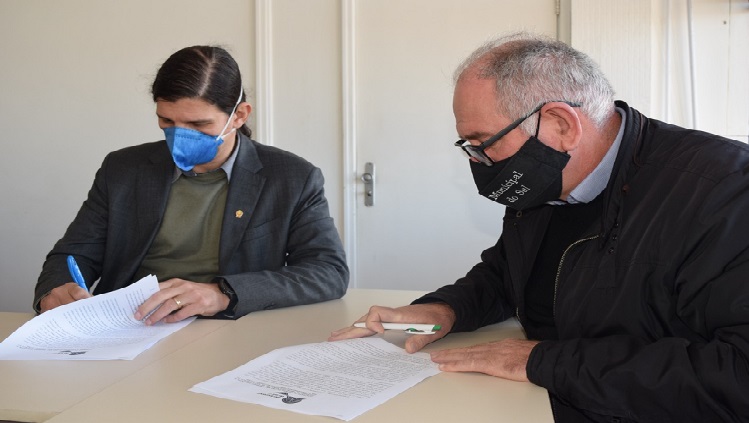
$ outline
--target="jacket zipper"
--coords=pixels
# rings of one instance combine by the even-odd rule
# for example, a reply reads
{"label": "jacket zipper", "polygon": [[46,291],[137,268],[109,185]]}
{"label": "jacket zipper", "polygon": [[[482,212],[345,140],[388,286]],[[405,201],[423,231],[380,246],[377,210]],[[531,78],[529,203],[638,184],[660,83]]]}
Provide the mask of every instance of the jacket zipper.
{"label": "jacket zipper", "polygon": [[567,247],[563,253],[559,263],[555,279],[554,289],[553,304],[553,317],[556,318],[556,304],[557,294],[559,279],[561,272],[567,253],[574,247],[582,243],[599,238],[600,235],[595,235],[590,237],[581,239],[573,243]]}

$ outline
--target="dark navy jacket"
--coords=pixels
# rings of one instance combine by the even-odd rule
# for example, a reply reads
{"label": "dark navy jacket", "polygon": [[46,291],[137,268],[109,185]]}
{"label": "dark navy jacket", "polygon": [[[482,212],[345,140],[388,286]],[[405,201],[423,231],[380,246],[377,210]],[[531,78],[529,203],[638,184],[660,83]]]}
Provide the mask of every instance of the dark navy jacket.
{"label": "dark navy jacket", "polygon": [[[644,422],[689,421],[749,421],[749,145],[705,133],[673,126],[646,117],[618,101],[627,114],[624,136],[611,178],[605,190],[603,212],[599,221],[564,252],[555,283],[554,317],[559,340],[544,340],[533,349],[526,369],[529,380],[548,389],[557,421],[640,421]],[[482,261],[454,284],[442,288],[416,302],[444,301],[455,310],[457,321],[453,331],[467,331],[516,316],[524,323],[524,290],[554,206],[547,205],[521,212],[507,208],[502,235],[496,245],[482,253]]]}

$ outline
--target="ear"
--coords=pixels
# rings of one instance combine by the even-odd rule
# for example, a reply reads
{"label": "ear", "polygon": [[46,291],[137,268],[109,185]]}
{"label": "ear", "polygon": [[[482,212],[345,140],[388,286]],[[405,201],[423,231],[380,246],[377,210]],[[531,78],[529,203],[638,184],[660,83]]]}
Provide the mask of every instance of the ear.
{"label": "ear", "polygon": [[245,124],[249,118],[250,114],[251,114],[252,108],[250,104],[246,102],[241,102],[237,107],[232,124],[232,128],[238,128]]}
{"label": "ear", "polygon": [[544,106],[541,111],[541,130],[549,135],[548,139],[560,147],[562,151],[568,152],[576,149],[579,145],[582,135],[582,123],[576,109],[564,102],[551,102]]}

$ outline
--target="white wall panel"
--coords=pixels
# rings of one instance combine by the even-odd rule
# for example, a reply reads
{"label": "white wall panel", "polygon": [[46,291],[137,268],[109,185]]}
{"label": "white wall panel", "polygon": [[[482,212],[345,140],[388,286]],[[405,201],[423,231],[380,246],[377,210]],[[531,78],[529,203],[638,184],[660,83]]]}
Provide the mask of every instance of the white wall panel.
{"label": "white wall panel", "polygon": [[741,0],[632,0],[624,2],[616,0],[570,0],[570,44],[587,53],[599,63],[616,90],[618,97],[649,116],[682,126],[698,129],[746,141],[749,130],[749,23],[749,2]]}
{"label": "white wall panel", "polygon": [[342,228],[342,186],[341,53],[341,33],[340,2],[336,0],[274,0],[266,2],[270,10],[267,14],[273,21],[268,25],[271,31],[270,52],[263,60],[270,61],[272,86],[270,90],[262,86],[256,88],[267,93],[271,109],[272,121],[263,120],[269,127],[275,146],[298,154],[322,169],[325,179],[325,192],[337,227]]}
{"label": "white wall panel", "polygon": [[651,86],[652,82],[651,61],[651,42],[653,38],[651,27],[651,7],[650,0],[632,0],[624,1],[602,0],[571,0],[571,33],[570,44],[589,55],[597,62],[612,84],[616,92],[616,98],[626,101],[631,106],[647,114],[651,112]]}
{"label": "white wall panel", "polygon": [[253,2],[245,0],[139,0],[117,1],[83,0],[1,0],[0,6],[0,125],[4,134],[0,139],[5,175],[0,181],[0,311],[30,311],[34,287],[46,254],[61,236],[79,208],[105,155],[113,149],[163,139],[163,133],[159,130],[149,89],[158,67],[173,51],[194,44],[220,44],[228,48],[238,62],[249,91],[254,83],[254,55]]}
{"label": "white wall panel", "polygon": [[749,0],[730,0],[729,33],[729,57],[727,67],[728,73],[727,108],[726,112],[727,120],[726,135],[732,138],[739,139],[745,142],[749,142]]}

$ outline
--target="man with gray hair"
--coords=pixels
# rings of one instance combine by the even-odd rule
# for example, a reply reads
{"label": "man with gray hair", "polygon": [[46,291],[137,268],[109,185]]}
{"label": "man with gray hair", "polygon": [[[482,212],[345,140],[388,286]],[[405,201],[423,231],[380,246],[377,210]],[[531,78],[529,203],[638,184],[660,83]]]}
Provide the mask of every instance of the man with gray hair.
{"label": "man with gray hair", "polygon": [[401,308],[372,307],[360,320],[367,328],[347,327],[332,333],[330,340],[367,336],[383,332],[382,322],[427,322],[443,326],[436,334],[408,338],[406,351],[413,352],[451,332],[468,331],[517,316],[529,339],[509,340],[431,353],[441,370],[477,372],[519,381],[529,381],[548,389],[556,421],[749,421],[749,147],[743,143],[649,119],[623,102],[613,100],[613,89],[592,59],[560,42],[527,34],[517,34],[492,42],[474,52],[456,72],[453,108],[460,140],[454,145],[467,154],[479,194],[507,206],[502,234],[496,245],[482,252],[481,261],[462,278]]}

